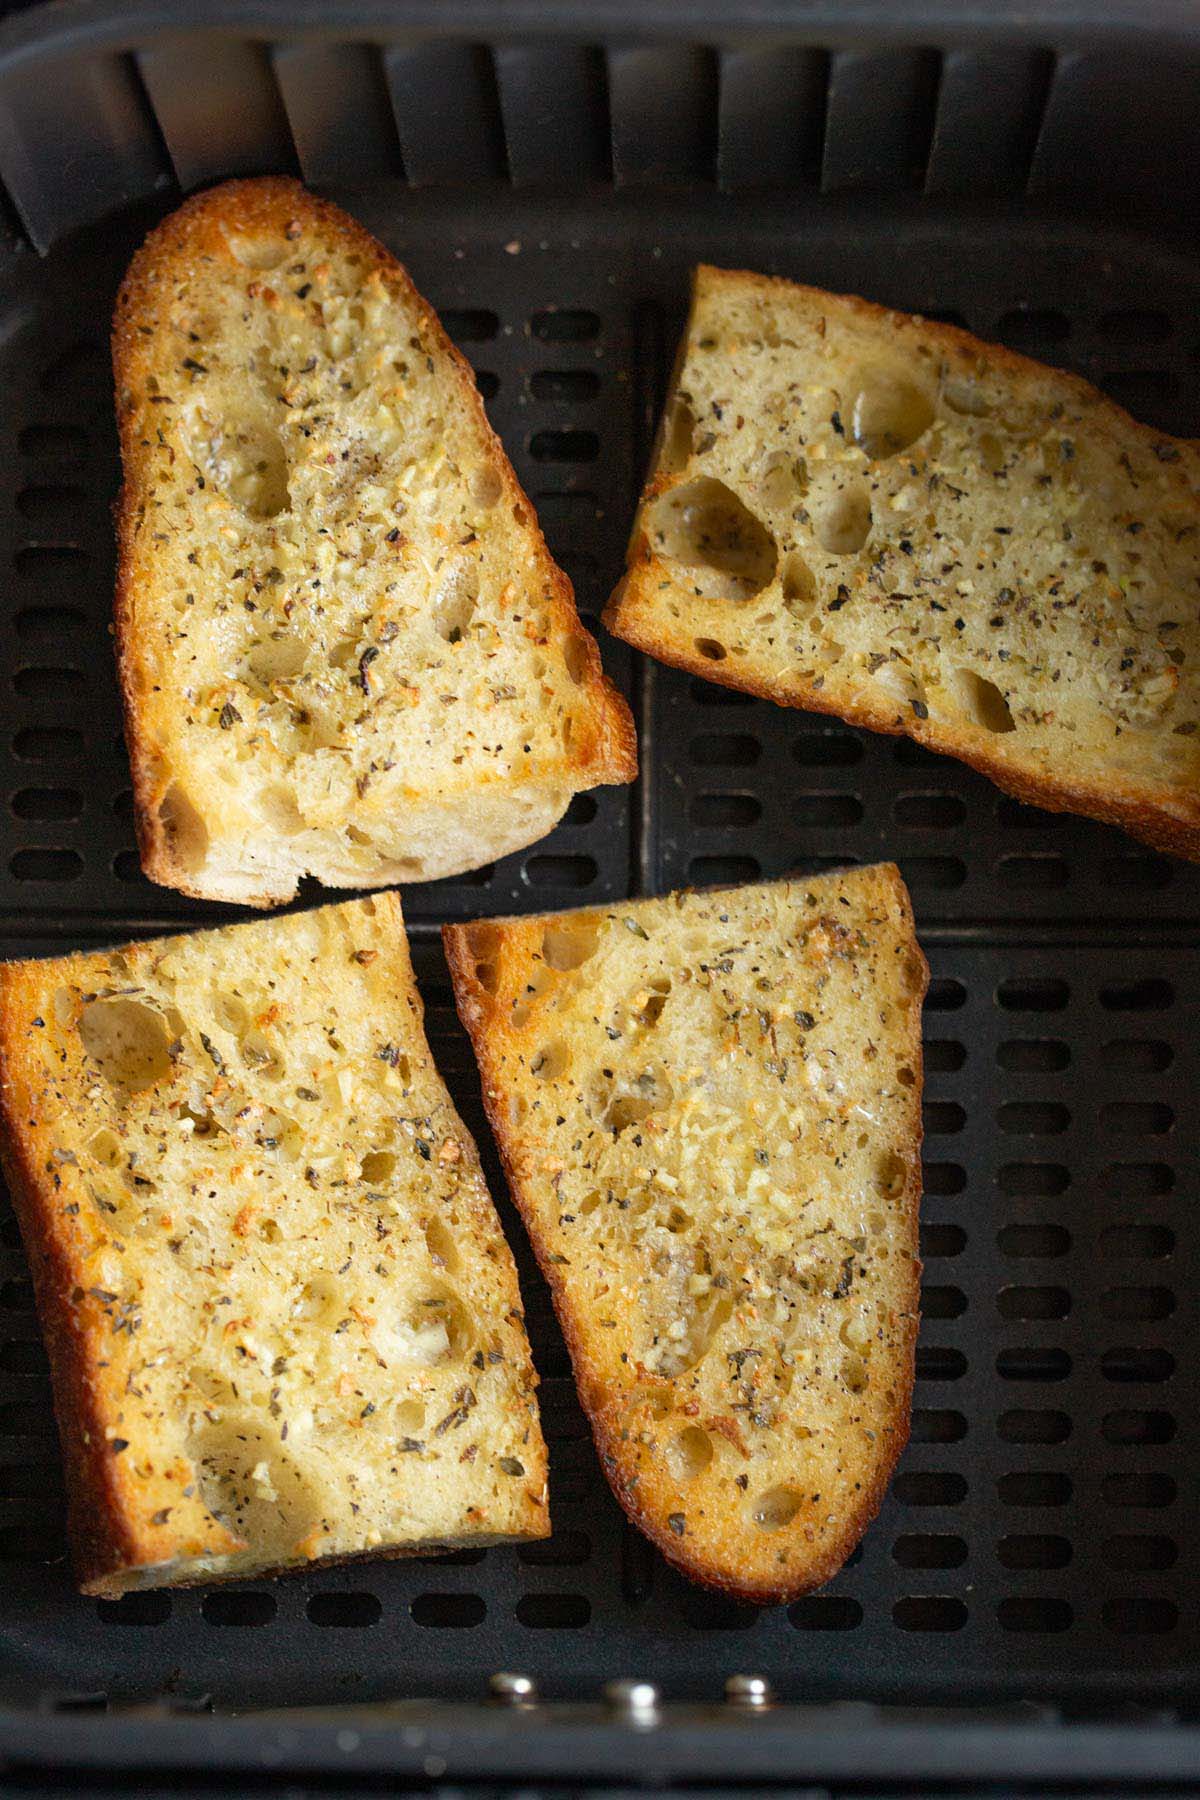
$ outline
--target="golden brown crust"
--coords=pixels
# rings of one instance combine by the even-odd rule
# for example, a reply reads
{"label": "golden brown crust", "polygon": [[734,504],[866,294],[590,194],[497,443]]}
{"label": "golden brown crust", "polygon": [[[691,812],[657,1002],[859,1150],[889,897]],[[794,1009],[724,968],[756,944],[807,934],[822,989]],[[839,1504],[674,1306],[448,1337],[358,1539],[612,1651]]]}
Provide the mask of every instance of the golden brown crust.
{"label": "golden brown crust", "polygon": [[[225,897],[189,874],[173,848],[160,809],[173,775],[162,724],[171,709],[157,677],[161,648],[148,640],[138,616],[139,589],[146,577],[137,569],[134,523],[151,464],[144,446],[144,409],[128,400],[135,378],[153,362],[153,327],[161,285],[204,258],[228,256],[226,231],[282,231],[296,218],[312,221],[332,247],[357,251],[405,307],[420,316],[425,334],[451,368],[461,401],[469,408],[493,456],[509,504],[522,510],[555,630],[570,637],[582,662],[580,685],[591,702],[585,727],[577,731],[555,774],[575,788],[634,780],[637,770],[636,734],[628,705],[603,670],[598,645],[579,620],[571,582],[550,556],[534,510],[487,418],[470,364],[449,339],[431,306],[416,289],[403,266],[357,222],[289,177],[234,180],[193,196],[152,231],[131,262],[118,295],[113,316],[112,351],[124,483],[114,507],[118,555],[114,614],[118,673],[133,782],[138,845],[144,872],[153,880],[197,897]],[[261,893],[246,902],[269,907],[292,895]]]}
{"label": "golden brown crust", "polygon": [[[657,469],[657,455],[648,474],[627,553],[627,572],[615,588],[601,618],[614,636],[663,662],[718,684],[787,706],[838,717],[881,734],[907,736],[930,749],[965,762],[1021,801],[1055,812],[1077,812],[1120,827],[1155,848],[1191,860],[1200,860],[1200,793],[1180,793],[1176,805],[1165,807],[1144,783],[1113,770],[1101,780],[1039,769],[1002,735],[917,715],[913,710],[874,702],[862,692],[854,702],[835,701],[799,669],[785,669],[774,680],[706,658],[665,620],[656,605],[659,583],[656,560],[641,518],[646,504],[674,483]],[[702,293],[722,288],[782,293],[840,307],[865,323],[886,329],[896,342],[910,337],[960,355],[985,356],[989,367],[1023,383],[1046,375],[1044,365],[1001,346],[986,344],[958,327],[903,314],[853,295],[837,295],[781,278],[702,265],[696,269],[689,326]],[[1090,407],[1098,405],[1146,448],[1182,442],[1141,424],[1081,377],[1054,370],[1055,383]]]}
{"label": "golden brown crust", "polygon": [[68,1502],[68,1527],[78,1578],[83,1586],[137,1557],[137,1545],[114,1491],[114,1464],[104,1441],[102,1411],[96,1400],[93,1344],[83,1315],[69,1300],[75,1284],[73,1260],[50,1215],[42,1206],[38,1127],[24,1070],[18,1068],[19,1046],[28,1026],[30,973],[25,967],[0,964],[0,1164],[21,1230],[50,1367],[55,1415],[63,1454]]}
{"label": "golden brown crust", "polygon": [[[91,1187],[96,1170],[64,1122],[63,1107],[79,1097],[78,1050],[67,1046],[56,1006],[69,990],[112,992],[110,952],[40,962],[0,963],[0,1160],[26,1247],[40,1323],[49,1355],[55,1411],[65,1465],[69,1542],[82,1592],[111,1597],[138,1585],[188,1585],[380,1555],[419,1555],[441,1546],[440,1537],[329,1557],[300,1547],[286,1559],[193,1573],[190,1560],[228,1557],[251,1547],[210,1510],[198,1488],[194,1461],[128,1398],[141,1395],[145,1370],[164,1363],[162,1356],[147,1361],[142,1343],[161,1336],[162,1324],[136,1284],[119,1294],[102,1287],[114,1237]],[[488,1325],[526,1433],[520,1444],[526,1479],[504,1496],[504,1532],[447,1539],[473,1543],[548,1536],[545,1453],[534,1397],[538,1380],[530,1359],[515,1266],[488,1197],[475,1145],[447,1100],[442,1118],[455,1134],[452,1160],[463,1231],[477,1238],[494,1314]],[[388,892],[313,916],[334,917],[370,906],[372,947],[347,958],[379,1005],[368,1008],[373,1020],[411,1016],[419,1044],[423,1007],[414,984],[398,894]],[[127,946],[119,954],[122,981],[136,981],[141,966],[195,940],[172,938]],[[232,1213],[254,1188],[209,1196]],[[212,934],[223,940],[267,928],[257,923]],[[245,1163],[229,1169],[229,1180],[246,1182]],[[187,1199],[166,1189],[155,1206]],[[179,1120],[164,1108],[161,1124],[177,1130]],[[255,1267],[253,1244],[245,1245],[246,1262]],[[274,921],[285,935],[296,919]],[[184,1090],[192,1076],[169,1077]],[[165,1214],[157,1223],[176,1228]]]}
{"label": "golden brown crust", "polygon": [[[826,1583],[837,1573],[878,1512],[910,1431],[920,1299],[921,1263],[914,1253],[904,1277],[897,1277],[897,1314],[900,1324],[884,1379],[895,1400],[872,1475],[819,1548],[809,1548],[803,1569],[784,1577],[734,1567],[690,1538],[677,1536],[668,1523],[670,1483],[648,1481],[631,1460],[620,1404],[592,1354],[593,1322],[581,1311],[542,1232],[528,1156],[511,1122],[504,1064],[514,1031],[476,975],[482,959],[501,970],[492,990],[505,989],[504,967],[527,968],[529,952],[549,921],[586,916],[597,909],[581,909],[578,915],[538,915],[443,926],[442,935],[459,1015],[469,1035],[480,1070],[483,1101],[512,1195],[547,1283],[606,1478],[627,1517],[679,1571],[699,1583],[754,1604],[787,1603]],[[914,1072],[916,1095],[922,1092],[923,1053],[920,1003],[928,984],[929,968],[917,942],[908,892],[895,865],[882,864],[874,870],[898,911],[916,984],[900,1056]],[[901,1147],[906,1174],[897,1202],[903,1236],[916,1248],[921,1187],[921,1129],[919,1108],[909,1142]]]}

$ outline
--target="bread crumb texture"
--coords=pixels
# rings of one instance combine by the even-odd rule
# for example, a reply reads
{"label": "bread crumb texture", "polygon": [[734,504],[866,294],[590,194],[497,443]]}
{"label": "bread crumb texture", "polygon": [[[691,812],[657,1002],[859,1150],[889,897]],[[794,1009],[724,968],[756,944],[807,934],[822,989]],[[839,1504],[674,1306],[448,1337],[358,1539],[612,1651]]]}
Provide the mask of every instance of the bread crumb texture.
{"label": "bread crumb texture", "polygon": [[71,1535],[84,1590],[101,1594],[248,1574],[322,1560],[547,1534],[546,1462],[515,1273],[468,1133],[454,1110],[428,1051],[397,898],[390,895],[277,919],[56,960],[0,965],[0,1048],[6,1169],[25,1236],[50,1357],[68,1480]]}
{"label": "bread crumb texture", "polygon": [[428,879],[476,867],[544,835],[580,788],[632,778],[636,761],[630,712],[602,674],[596,645],[579,623],[569,581],[550,559],[531,507],[486,419],[471,371],[394,257],[344,214],[288,180],[232,182],[192,199],[154,231],[133,261],[115,307],[113,351],[125,485],[119,508],[118,644],[144,865],[152,878],[200,895],[263,905],[290,897],[304,873],[343,887]]}
{"label": "bread crumb texture", "polygon": [[1107,818],[1166,850],[1200,858],[1200,448],[1138,425],[1089,384],[934,323],[779,280],[700,268],[674,383],[629,550],[629,571],[605,615],[611,630],[637,646],[716,681],[914,739],[967,760],[1024,800]]}
{"label": "bread crumb texture", "polygon": [[898,872],[887,866],[815,878],[669,897],[559,915],[445,928],[459,1006],[479,1055],[486,1103],[517,1200],[550,1283],[606,1472],[627,1514],[690,1576],[758,1601],[784,1600],[834,1575],[873,1516],[908,1433],[919,1296],[917,1227],[922,1084],[920,1010],[928,975]]}

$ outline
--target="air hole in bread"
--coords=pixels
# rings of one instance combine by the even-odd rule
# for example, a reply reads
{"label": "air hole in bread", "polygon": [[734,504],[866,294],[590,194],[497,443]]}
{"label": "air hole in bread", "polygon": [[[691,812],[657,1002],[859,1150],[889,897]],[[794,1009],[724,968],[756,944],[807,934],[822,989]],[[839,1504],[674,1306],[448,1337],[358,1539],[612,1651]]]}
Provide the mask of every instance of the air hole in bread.
{"label": "air hole in bread", "polygon": [[171,1037],[165,1020],[153,1006],[127,996],[95,999],[84,1006],[79,1018],[79,1032],[85,1051],[112,1086],[131,1092],[142,1091],[171,1076],[173,1067],[170,1051]]}
{"label": "air hole in bread", "polygon": [[580,685],[586,680],[590,670],[589,640],[578,634],[568,637],[565,649],[565,660],[568,676],[574,684]]}
{"label": "air hole in bread", "polygon": [[897,1198],[903,1190],[907,1174],[907,1165],[904,1159],[894,1151],[887,1150],[878,1158],[874,1174],[874,1181],[877,1191],[886,1198]]}
{"label": "air hole in bread", "polygon": [[578,968],[594,954],[599,940],[599,921],[593,917],[567,917],[547,926],[543,934],[541,949],[544,962],[553,970],[563,972]]}
{"label": "air hole in bread", "polygon": [[848,480],[828,487],[826,493],[810,505],[812,528],[819,544],[831,555],[853,555],[863,548],[870,533],[872,521],[870,494],[864,481]]}
{"label": "air hole in bread", "polygon": [[648,991],[635,995],[631,1005],[633,1015],[641,1025],[647,1028],[654,1028],[660,1018],[671,990],[672,983],[668,977],[654,977],[648,985]]}
{"label": "air hole in bread", "polygon": [[782,591],[785,608],[796,617],[803,618],[811,612],[817,597],[816,581],[812,570],[800,552],[792,551],[784,560],[782,571]]}
{"label": "air hole in bread", "polygon": [[687,571],[687,581],[706,597],[745,600],[755,596],[774,579],[778,557],[775,541],[768,530],[731,489],[713,477],[701,477],[669,491],[653,503],[648,514],[649,531],[658,551]]}
{"label": "air hole in bread", "polygon": [[477,505],[485,509],[489,509],[497,504],[504,492],[504,483],[498,470],[491,465],[483,464],[476,469],[470,479],[470,489],[472,498]]}
{"label": "air hole in bread", "polygon": [[190,1438],[187,1451],[196,1473],[200,1496],[210,1513],[255,1552],[255,1560],[268,1564],[305,1554],[301,1546],[320,1525],[323,1509],[319,1494],[279,1444],[278,1437],[263,1430],[251,1415],[236,1414],[205,1425]]}
{"label": "air hole in bread", "polygon": [[405,1435],[414,1436],[424,1428],[426,1420],[426,1409],[423,1403],[413,1399],[401,1401],[396,1408],[395,1419],[397,1427]]}
{"label": "air hole in bread", "polygon": [[767,506],[773,510],[794,514],[807,494],[809,479],[808,467],[804,458],[784,451],[774,451],[766,458],[758,479],[758,487]]}
{"label": "air hole in bread", "polygon": [[570,1051],[563,1040],[556,1040],[538,1050],[530,1064],[530,1072],[538,1079],[544,1081],[555,1081],[565,1075],[570,1065]]}
{"label": "air hole in bread", "polygon": [[917,957],[907,957],[904,962],[902,970],[902,983],[907,993],[923,992],[927,978],[927,971],[923,960]]}
{"label": "air hole in bread", "polygon": [[122,1160],[122,1148],[120,1140],[112,1130],[104,1128],[95,1133],[88,1141],[86,1148],[88,1154],[102,1166],[112,1168]]}
{"label": "air hole in bread", "polygon": [[254,680],[266,688],[278,681],[292,679],[303,671],[308,656],[308,648],[302,639],[287,631],[280,629],[272,632],[253,646],[247,657],[247,667]]}
{"label": "air hole in bread", "polygon": [[187,432],[189,452],[208,488],[215,490],[252,519],[271,519],[288,508],[290,503],[287,453],[277,428],[266,414],[247,411],[243,416],[212,422],[198,412],[194,414]]}
{"label": "air hole in bread", "polygon": [[912,1068],[907,1065],[901,1065],[897,1071],[897,1081],[902,1087],[911,1088],[916,1085],[916,1075]]}
{"label": "air hole in bread", "polygon": [[786,1525],[790,1525],[804,1503],[799,1492],[791,1487],[767,1487],[765,1494],[758,1494],[751,1516],[761,1532],[781,1532]]}
{"label": "air hole in bread", "polygon": [[428,1221],[424,1229],[426,1245],[431,1259],[435,1265],[443,1268],[450,1273],[456,1272],[460,1266],[461,1260],[455,1235],[441,1218],[433,1218]]}
{"label": "air hole in bread", "polygon": [[728,653],[725,647],[719,642],[710,638],[697,638],[695,642],[695,647],[699,654],[706,659],[715,662],[724,660]]}
{"label": "air hole in bread", "polygon": [[773,1532],[783,1529],[795,1519],[801,1508],[803,1498],[798,1491],[788,1486],[780,1485],[767,1490],[760,1494],[754,1502],[752,1514],[753,1521],[762,1531]]}
{"label": "air hole in bread", "polygon": [[173,858],[186,873],[194,873],[200,870],[209,854],[209,834],[204,819],[179,783],[171,783],[159,805],[159,819]]}
{"label": "air hole in bread", "polygon": [[841,1371],[841,1378],[846,1388],[852,1393],[860,1393],[867,1387],[869,1379],[867,1365],[862,1355],[854,1351],[850,1351],[842,1358]]}
{"label": "air hole in bread", "polygon": [[545,966],[535,966],[521,993],[514,998],[511,1015],[511,1021],[514,1028],[522,1029],[531,1016],[536,1002],[543,993],[552,985],[550,974]]}
{"label": "air hole in bread", "polygon": [[691,1481],[704,1472],[713,1461],[714,1449],[711,1437],[702,1428],[692,1425],[681,1430],[667,1447],[666,1458],[672,1479],[679,1483]]}
{"label": "air hole in bread", "polygon": [[857,1316],[844,1321],[839,1330],[840,1341],[848,1348],[861,1353],[868,1347],[871,1333],[869,1323],[865,1318]]}
{"label": "air hole in bread", "polygon": [[393,1152],[385,1150],[375,1150],[362,1157],[361,1165],[362,1179],[367,1183],[373,1185],[387,1182],[394,1173],[397,1159]]}
{"label": "air hole in bread", "polygon": [[650,1114],[669,1106],[673,1097],[673,1087],[664,1070],[648,1068],[632,1077],[616,1078],[611,1071],[601,1069],[591,1081],[585,1103],[591,1116],[617,1136],[646,1119]]}
{"label": "air hole in bread", "polygon": [[249,1010],[244,1001],[237,995],[217,993],[212,998],[213,1015],[218,1024],[233,1035],[239,1036],[246,1031],[250,1021]]}
{"label": "air hole in bread", "polygon": [[577,1216],[589,1217],[598,1210],[602,1203],[602,1196],[599,1190],[592,1189],[588,1192],[578,1204],[576,1208]]}
{"label": "air hole in bread", "polygon": [[[645,1093],[636,1092],[619,1095],[611,1101],[605,1112],[604,1121],[617,1137],[632,1125],[640,1123],[656,1109],[658,1105],[655,1089]],[[638,1079],[643,1082],[653,1079],[643,1076]]]}
{"label": "air hole in bread", "polygon": [[276,1219],[270,1218],[261,1222],[258,1229],[260,1238],[268,1244],[275,1245],[283,1241],[284,1234]]}
{"label": "air hole in bread", "polygon": [[495,926],[482,922],[472,928],[469,939],[470,948],[475,958],[475,974],[480,986],[490,993],[495,993],[499,975],[498,957],[502,939],[501,934]]}
{"label": "air hole in bread", "polygon": [[696,425],[695,415],[688,401],[677,392],[669,401],[663,422],[661,448],[656,465],[659,472],[673,475],[683,472],[692,454]]}
{"label": "air hole in bread", "polygon": [[877,368],[863,371],[859,377],[851,411],[851,434],[855,443],[873,460],[884,459],[910,446],[926,432],[934,419],[934,405],[931,396],[909,378],[896,372]]}
{"label": "air hole in bread", "polygon": [[479,569],[473,564],[458,564],[443,581],[433,602],[433,615],[435,627],[440,637],[452,644],[461,641],[475,613],[479,594]]}
{"label": "air hole in bread", "polygon": [[245,235],[226,234],[226,241],[231,254],[243,266],[256,270],[268,270],[279,266],[292,251],[286,240],[270,237],[252,237]]}
{"label": "air hole in bread", "polygon": [[952,677],[953,691],[959,706],[967,715],[971,722],[993,733],[1007,733],[1016,730],[1015,722],[1004,695],[995,683],[969,669],[955,670]]}
{"label": "air hole in bread", "polygon": [[942,399],[950,410],[960,415],[970,417],[987,417],[993,408],[983,393],[978,383],[973,378],[952,378],[945,381],[942,388]]}

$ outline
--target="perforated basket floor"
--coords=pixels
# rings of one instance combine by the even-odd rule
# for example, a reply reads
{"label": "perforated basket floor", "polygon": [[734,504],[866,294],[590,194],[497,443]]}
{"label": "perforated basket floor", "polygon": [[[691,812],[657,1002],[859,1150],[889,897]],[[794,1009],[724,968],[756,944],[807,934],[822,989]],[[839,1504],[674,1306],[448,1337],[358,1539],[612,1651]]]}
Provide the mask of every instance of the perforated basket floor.
{"label": "perforated basket floor", "polygon": [[[598,1470],[545,1292],[506,1201],[503,1218],[519,1258],[551,1449],[554,1535],[547,1544],[316,1573],[275,1583],[98,1603],[75,1596],[64,1557],[57,1457],[44,1364],[14,1221],[3,1224],[0,1301],[0,1692],[14,1704],[166,1697],[221,1706],[479,1694],[496,1668],[527,1668],[550,1696],[590,1697],[611,1677],[648,1671],[670,1696],[714,1696],[731,1669],[758,1669],[789,1699],[983,1700],[1022,1697],[1098,1709],[1133,1698],[1194,1706],[1200,1697],[1197,1299],[1200,1288],[1196,1012],[1200,994],[1200,870],[1147,852],[1114,830],[1017,806],[971,772],[907,745],[752,701],[645,663],[604,639],[604,659],[638,711],[644,772],[636,789],[583,796],[551,839],[479,876],[405,892],[434,1049],[503,1194],[435,937],[438,920],[895,856],[909,880],[934,975],[927,1016],[925,1288],[913,1441],[877,1524],[832,1586],[788,1609],[755,1611],[689,1587],[624,1524]],[[772,199],[600,189],[587,201],[421,192],[394,180],[336,193],[400,254],[476,365],[491,415],[589,614],[614,582],[694,259],[772,270],[944,316],[1088,374],[1163,428],[1200,433],[1200,271],[1168,238],[1087,223],[1042,205],[808,193]],[[147,885],[137,870],[109,644],[112,554],[108,509],[118,480],[104,333],[118,274],[168,196],[55,242],[43,260],[16,239],[0,261],[0,676],[6,691],[0,777],[6,809],[0,871],[0,952],[33,955],[227,914]]]}

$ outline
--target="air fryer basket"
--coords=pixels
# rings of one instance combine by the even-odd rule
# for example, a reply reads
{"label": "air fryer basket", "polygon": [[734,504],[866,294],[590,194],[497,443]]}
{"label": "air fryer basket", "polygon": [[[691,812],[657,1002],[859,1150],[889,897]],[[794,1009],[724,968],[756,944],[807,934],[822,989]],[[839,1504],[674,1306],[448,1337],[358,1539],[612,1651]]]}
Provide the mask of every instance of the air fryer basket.
{"label": "air fryer basket", "polygon": [[[927,1011],[925,1279],[913,1439],[878,1522],[837,1580],[792,1608],[758,1611],[687,1585],[623,1522],[598,1470],[544,1287],[505,1199],[542,1385],[555,1532],[546,1544],[320,1571],[273,1583],[84,1601],[71,1586],[46,1372],[15,1222],[5,1210],[0,1253],[0,1757],[477,1774],[1072,1773],[1173,1773],[1200,1701],[1197,1116],[1200,872],[1095,824],[1020,807],[956,762],[680,676],[603,639],[603,657],[638,713],[643,769],[637,786],[580,796],[552,838],[486,871],[404,893],[435,1052],[504,1196],[437,941],[437,921],[895,856],[909,881],[934,976]],[[106,335],[115,283],[144,231],[188,190],[229,174],[289,169],[344,203],[400,255],[475,365],[493,419],[591,618],[615,579],[695,260],[778,272],[936,315],[1086,374],[1150,423],[1200,434],[1200,266],[1194,234],[1200,23],[1184,6],[1042,6],[1017,16],[927,5],[423,4],[153,6],[68,2],[0,25],[0,417],[1,955],[41,954],[236,915],[150,886],[138,871],[109,642],[116,459]],[[490,1676],[508,1668],[531,1675],[545,1705],[484,1709]],[[782,1707],[716,1706],[730,1673],[766,1676]],[[618,1692],[598,1711],[604,1684],[650,1675],[661,1712]],[[1156,1727],[1111,1728],[1130,1703],[1155,1709]],[[1065,1713],[1106,1721],[1090,1728],[1046,1724]]]}

